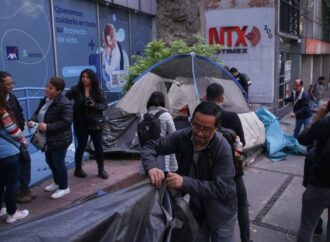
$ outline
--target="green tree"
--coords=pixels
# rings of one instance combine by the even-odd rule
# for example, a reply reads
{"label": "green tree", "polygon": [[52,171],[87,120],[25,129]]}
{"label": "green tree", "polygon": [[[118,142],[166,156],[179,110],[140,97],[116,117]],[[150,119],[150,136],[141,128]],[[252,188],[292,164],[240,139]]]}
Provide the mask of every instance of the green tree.
{"label": "green tree", "polygon": [[162,40],[156,40],[151,42],[146,46],[144,56],[133,56],[134,64],[129,67],[128,81],[124,88],[125,91],[128,91],[133,84],[133,80],[137,77],[147,69],[154,64],[173,55],[178,54],[188,54],[194,51],[198,55],[208,57],[215,61],[220,62],[214,55],[221,49],[221,45],[210,45],[205,42],[204,38],[196,35],[196,41],[194,45],[188,46],[185,41],[181,40],[176,40],[172,42],[168,45]]}

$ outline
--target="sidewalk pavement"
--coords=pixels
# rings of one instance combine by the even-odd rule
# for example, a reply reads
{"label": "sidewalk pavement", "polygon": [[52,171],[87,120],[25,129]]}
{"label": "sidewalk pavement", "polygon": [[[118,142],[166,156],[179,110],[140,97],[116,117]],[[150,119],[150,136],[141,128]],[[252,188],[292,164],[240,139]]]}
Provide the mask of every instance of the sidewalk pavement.
{"label": "sidewalk pavement", "polygon": [[[296,241],[300,223],[300,218],[302,203],[302,195],[305,189],[302,185],[304,161],[305,156],[296,156],[290,155],[283,161],[273,162],[263,154],[257,158],[255,162],[245,171],[244,180],[246,185],[249,203],[250,205],[249,209],[251,233],[251,238],[255,242],[290,242]],[[282,130],[289,134],[293,134],[295,119],[291,118],[286,115],[280,121]],[[323,234],[320,236],[315,236],[314,241],[325,241],[326,228],[328,219],[326,211],[322,214],[323,222]],[[238,223],[235,230],[236,241],[240,241],[239,238]]]}
{"label": "sidewalk pavement", "polygon": [[[254,161],[245,172],[244,179],[246,185],[250,206],[249,211],[251,224],[251,238],[255,242],[282,242],[296,241],[296,237],[300,223],[301,201],[303,190],[302,181],[304,160],[304,156],[289,156],[284,161],[272,162],[263,154],[258,157]],[[22,221],[27,221],[76,203],[94,195],[101,190],[106,192],[110,192],[133,184],[145,178],[144,176],[139,175],[139,160],[106,160],[105,166],[110,175],[109,180],[103,180],[97,176],[97,166],[95,161],[87,161],[84,165],[84,170],[88,173],[88,178],[77,178],[73,176],[73,168],[69,172],[69,185],[71,190],[70,194],[59,199],[54,200],[50,198],[50,193],[44,192],[43,188],[53,181],[49,180],[31,189],[38,197],[33,202],[26,204],[20,204],[19,208],[31,210],[28,218]],[[280,120],[282,128],[285,132],[292,134],[295,120],[286,116]],[[325,239],[324,235],[326,230],[327,218],[325,212],[322,216],[324,220],[323,227],[323,235],[317,237],[315,241],[321,241]],[[236,241],[240,241],[238,223],[235,231]],[[0,230],[13,225],[6,225],[0,222]]]}
{"label": "sidewalk pavement", "polygon": [[[80,202],[96,195],[99,191],[110,192],[124,188],[136,183],[146,178],[139,174],[139,160],[105,160],[105,169],[109,174],[109,179],[104,180],[97,176],[97,165],[95,160],[89,160],[84,162],[83,170],[87,173],[87,178],[78,178],[73,175],[74,169],[70,169],[68,172],[68,177],[70,193],[59,199],[50,199],[51,192],[45,192],[44,188],[54,181],[51,179],[31,188],[32,192],[37,195],[36,199],[29,203],[22,204],[18,204],[18,209],[28,209],[30,213],[28,217],[20,222],[25,222],[29,220],[34,219],[40,216],[44,216],[55,211]],[[9,225],[1,221],[0,224],[0,230],[7,227],[16,225],[19,221]]]}

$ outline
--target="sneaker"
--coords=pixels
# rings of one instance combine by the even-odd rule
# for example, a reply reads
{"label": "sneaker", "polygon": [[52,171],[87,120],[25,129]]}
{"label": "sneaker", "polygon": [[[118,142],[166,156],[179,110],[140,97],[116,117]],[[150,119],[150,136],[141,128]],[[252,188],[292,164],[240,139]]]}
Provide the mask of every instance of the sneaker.
{"label": "sneaker", "polygon": [[54,192],[51,196],[51,198],[55,199],[60,198],[69,193],[70,193],[70,189],[68,188],[66,189],[59,189]]}
{"label": "sneaker", "polygon": [[12,223],[18,220],[25,218],[27,215],[28,217],[29,211],[27,210],[16,210],[16,212],[12,215],[8,215],[6,219],[6,223]]}
{"label": "sneaker", "polygon": [[44,190],[47,192],[56,191],[59,187],[57,184],[53,183],[51,184],[47,186],[46,186]]}
{"label": "sneaker", "polygon": [[102,178],[103,179],[108,179],[109,177],[108,173],[103,169],[100,169],[98,172],[98,176]]}
{"label": "sneaker", "polygon": [[1,208],[0,213],[0,217],[3,216],[7,214],[6,208]]}
{"label": "sneaker", "polygon": [[87,176],[87,175],[81,168],[79,169],[76,168],[74,172],[74,175],[77,177],[82,178],[86,178]]}
{"label": "sneaker", "polygon": [[16,203],[28,203],[32,201],[32,199],[28,194],[27,192],[22,192],[18,193],[16,201],[18,202]]}

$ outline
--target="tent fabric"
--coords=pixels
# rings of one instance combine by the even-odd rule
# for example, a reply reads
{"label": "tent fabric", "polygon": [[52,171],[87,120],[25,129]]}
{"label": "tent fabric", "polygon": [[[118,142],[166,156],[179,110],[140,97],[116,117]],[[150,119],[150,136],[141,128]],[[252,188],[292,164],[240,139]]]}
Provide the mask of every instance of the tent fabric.
{"label": "tent fabric", "polygon": [[170,198],[166,192],[162,194],[150,184],[149,180],[144,181],[128,188],[100,197],[87,201],[65,209],[33,220],[18,224],[9,228],[0,229],[0,241],[12,242],[17,241],[32,241],[36,242],[40,241],[78,241],[82,242],[97,241],[110,241],[123,242],[132,241],[141,242],[148,241],[152,242],[169,241],[170,235],[172,216]]}
{"label": "tent fabric", "polygon": [[[141,118],[140,113],[130,113],[126,112],[121,109],[117,108],[106,110],[105,115],[108,117],[110,117],[108,121],[108,127],[103,130],[103,147],[105,152],[129,153],[134,154],[140,154],[140,148],[136,131],[136,128]],[[92,141],[88,149],[94,151]]]}
{"label": "tent fabric", "polygon": [[[176,55],[168,58],[154,65],[137,77],[132,87],[122,98],[116,105],[116,111],[107,111],[106,114],[109,119],[109,129],[104,130],[103,141],[104,152],[130,152],[130,150],[134,153],[139,152],[140,148],[138,142],[136,129],[138,120],[146,111],[146,104],[151,94],[155,91],[159,91],[163,93],[166,101],[165,106],[170,112],[175,120],[177,116],[181,116],[180,110],[187,106],[191,115],[195,108],[205,96],[206,87],[211,83],[219,83],[224,87],[225,91],[224,109],[244,115],[244,122],[248,123],[243,126],[243,131],[248,133],[249,138],[253,132],[255,137],[247,140],[247,147],[252,147],[257,144],[259,145],[264,143],[263,135],[264,131],[263,124],[255,122],[254,112],[250,107],[242,92],[243,88],[238,82],[222,65],[207,58],[192,54],[190,55]],[[252,125],[259,125],[251,130],[254,131],[250,131]],[[125,125],[129,131],[124,132]],[[245,131],[244,127],[250,128]]]}
{"label": "tent fabric", "polygon": [[266,143],[267,153],[269,157],[272,161],[277,161],[285,159],[289,154],[299,154],[303,155],[306,153],[304,147],[300,145],[296,139],[293,136],[289,135],[282,131],[280,124],[277,117],[264,107],[260,107],[256,112],[256,114],[263,123],[265,127],[266,131]]}
{"label": "tent fabric", "polygon": [[242,113],[238,114],[239,117],[241,122],[244,133],[245,140],[247,141],[245,147],[244,145],[244,149],[249,149],[264,143],[266,138],[265,135],[265,131],[264,124],[260,121],[255,112],[250,112],[248,113]]}

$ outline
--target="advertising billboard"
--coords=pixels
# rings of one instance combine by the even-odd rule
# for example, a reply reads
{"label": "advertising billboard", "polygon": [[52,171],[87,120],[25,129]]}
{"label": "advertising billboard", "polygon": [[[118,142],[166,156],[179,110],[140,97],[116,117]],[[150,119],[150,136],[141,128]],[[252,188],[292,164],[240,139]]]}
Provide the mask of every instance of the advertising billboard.
{"label": "advertising billboard", "polygon": [[128,67],[130,62],[129,57],[130,53],[129,44],[129,17],[128,12],[117,9],[108,9],[104,8],[100,10],[100,17],[99,21],[100,25],[100,32],[101,46],[99,50],[99,53],[101,57],[101,67],[100,71],[102,79],[102,85],[103,89],[109,91],[110,99],[118,99],[123,87],[126,83],[126,77],[128,73]]}
{"label": "advertising billboard", "polygon": [[[9,0],[1,1],[0,18],[1,55],[0,69],[12,73],[16,88],[23,87],[45,87],[48,79],[55,74],[54,69],[52,35],[49,1],[28,0],[30,1],[22,0],[13,1]],[[30,95],[44,95],[44,91],[30,91]],[[21,92],[16,95],[20,96]]]}
{"label": "advertising billboard", "polygon": [[242,9],[219,9],[206,12],[206,22],[207,38],[210,45],[219,44],[223,46],[217,57],[226,65],[230,67],[236,67],[242,73],[246,73],[252,82],[249,88],[249,97],[251,102],[264,103],[273,103],[274,96],[275,44],[275,8],[244,8]]}
{"label": "advertising billboard", "polygon": [[81,71],[87,68],[91,69],[95,71],[98,69],[99,62],[92,60],[97,51],[97,42],[98,44],[97,33],[96,6],[94,2],[90,2],[75,0],[69,1],[55,0],[53,5],[55,32],[56,48],[58,68],[59,75],[65,79],[67,88],[68,87],[75,85],[78,81]]}

